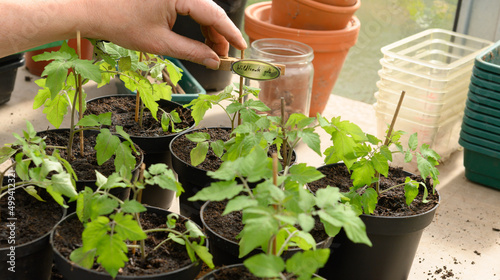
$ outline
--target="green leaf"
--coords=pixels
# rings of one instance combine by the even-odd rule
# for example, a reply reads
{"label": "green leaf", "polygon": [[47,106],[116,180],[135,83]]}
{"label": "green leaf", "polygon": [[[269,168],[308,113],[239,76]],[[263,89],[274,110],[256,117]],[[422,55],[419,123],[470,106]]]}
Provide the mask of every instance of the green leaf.
{"label": "green leaf", "polygon": [[191,163],[194,167],[202,163],[205,159],[208,152],[209,147],[209,143],[207,142],[199,142],[196,147],[192,149],[190,153]]}
{"label": "green leaf", "polygon": [[5,146],[1,148],[0,149],[0,164],[10,159],[17,151],[17,150],[10,148],[12,147]]}
{"label": "green leaf", "polygon": [[35,83],[41,87],[38,91],[37,95],[35,96],[33,105],[33,109],[36,109],[40,107],[45,104],[46,100],[51,98],[50,90],[45,86],[46,80],[47,79],[43,78],[35,81]]}
{"label": "green leaf", "polygon": [[299,137],[301,137],[303,142],[307,144],[307,146],[319,155],[321,156],[320,142],[320,138],[318,134],[311,128],[309,128],[301,131],[299,131]]}
{"label": "green leaf", "polygon": [[328,186],[326,187],[328,188],[323,188],[318,190],[316,193],[316,205],[320,208],[325,208],[333,204],[337,204],[341,197],[341,195],[339,189]]}
{"label": "green leaf", "polygon": [[84,230],[82,234],[82,240],[83,244],[82,249],[85,251],[91,250],[97,248],[101,240],[107,236],[108,232],[111,228],[109,225],[109,218],[101,216],[87,223]]}
{"label": "green leaf", "polygon": [[121,57],[118,62],[118,69],[121,71],[127,71],[131,69],[131,57],[129,56],[125,56],[127,57]]}
{"label": "green leaf", "polygon": [[71,63],[65,62],[67,61],[54,60],[46,66],[42,74],[42,77],[47,76],[45,85],[50,91],[51,95],[51,99],[55,98],[63,88],[66,77],[68,73],[68,69],[71,67]]}
{"label": "green leaf", "polygon": [[262,253],[248,258],[244,262],[245,267],[253,274],[258,277],[265,278],[269,278],[280,277],[280,273],[285,269],[285,263],[281,257],[272,255],[267,255]]}
{"label": "green leaf", "polygon": [[170,119],[169,119],[167,114],[163,113],[165,114],[162,114],[161,120],[161,124],[163,132],[167,132],[169,129],[170,123]]}
{"label": "green leaf", "polygon": [[330,249],[316,249],[318,250],[313,250],[301,252],[298,252],[291,257],[286,261],[286,271],[297,275],[302,277],[297,279],[309,279],[319,269],[323,267],[326,263],[330,255]]}
{"label": "green leaf", "polygon": [[308,232],[314,228],[315,221],[314,218],[309,215],[305,213],[300,213],[298,216],[298,221],[303,231]]}
{"label": "green leaf", "polygon": [[135,200],[125,200],[123,204],[120,207],[121,210],[126,213],[132,213],[130,214],[137,213],[138,213],[147,211],[146,207],[137,201]]}
{"label": "green leaf", "polygon": [[119,269],[123,267],[128,260],[128,258],[126,254],[128,251],[126,244],[118,235],[114,234],[115,235],[105,235],[99,243],[97,247],[97,252],[98,256],[97,260],[113,278],[117,275]]}
{"label": "green leaf", "polygon": [[355,187],[359,187],[372,184],[373,178],[375,174],[375,170],[371,162],[370,162],[363,158],[359,161],[354,164],[352,168],[352,173],[351,177],[353,180],[353,184]]}
{"label": "green leaf", "polygon": [[378,195],[376,191],[372,188],[367,188],[361,197],[361,203],[362,203],[365,214],[372,214],[374,211],[378,202]]}
{"label": "green leaf", "polygon": [[[134,144],[133,143],[132,139],[131,139],[129,134],[124,131],[122,126],[116,126],[115,128],[117,133],[127,141],[131,144],[130,146],[134,152],[136,152],[138,155],[139,153],[136,149]],[[110,123],[108,124],[104,122],[106,121],[100,118],[100,122],[103,124],[107,125],[111,125],[111,115],[110,118]],[[100,114],[99,117],[101,116],[105,117],[107,116],[103,116],[108,113],[103,113],[105,114]]]}
{"label": "green leaf", "polygon": [[419,184],[418,182],[411,179],[412,178],[407,177],[405,180],[404,188],[405,192],[406,203],[408,206],[411,205],[411,204],[418,194],[419,192]]}
{"label": "green leaf", "polygon": [[191,245],[191,246],[194,250],[198,256],[208,267],[212,269],[215,267],[213,263],[213,257],[206,246],[200,245],[195,242],[194,241]]}
{"label": "green leaf", "polygon": [[69,198],[76,198],[77,194],[75,187],[71,178],[70,174],[66,173],[59,173],[61,174],[56,174],[52,175],[51,180],[51,184],[50,189],[54,192],[56,192]]}
{"label": "green leaf", "polygon": [[255,99],[250,99],[244,102],[244,106],[251,109],[264,112],[265,111],[269,111],[271,110],[266,104],[259,100]]}
{"label": "green leaf", "polygon": [[418,138],[417,133],[412,133],[414,134],[410,135],[408,142],[408,145],[411,150],[414,151],[418,148]]}
{"label": "green leaf", "polygon": [[372,163],[375,170],[386,177],[388,176],[389,167],[389,163],[387,158],[386,157],[386,156],[381,153],[374,153],[372,157]]}
{"label": "green leaf", "polygon": [[74,249],[72,253],[71,251],[70,257],[71,261],[72,261],[81,266],[88,269],[91,269],[94,263],[94,261],[96,250],[94,249],[86,251],[82,248]]}
{"label": "green leaf", "polygon": [[296,181],[300,184],[304,185],[308,183],[313,182],[322,178],[325,177],[322,173],[315,168],[310,166],[306,166],[308,165],[304,163],[300,163],[298,164],[292,165],[289,170],[290,179]]}
{"label": "green leaf", "polygon": [[120,144],[120,139],[116,135],[112,135],[108,129],[101,129],[101,130],[96,139],[96,144],[95,149],[97,156],[97,161],[100,166],[105,162],[110,159],[112,155],[113,155]]}
{"label": "green leaf", "polygon": [[244,189],[243,185],[238,185],[236,181],[223,181],[219,182],[213,182],[210,186],[203,188],[199,191],[193,196],[187,199],[190,201],[202,200],[205,201],[220,201],[226,199],[230,199],[237,195]]}
{"label": "green leaf", "polygon": [[92,63],[92,61],[83,59],[82,60],[78,59],[74,61],[73,62],[73,66],[76,74],[80,74],[81,75],[83,79],[87,79],[97,82],[95,83],[100,83],[102,78],[101,77],[101,73],[99,65],[95,64]]}
{"label": "green leaf", "polygon": [[119,144],[115,151],[115,158],[114,163],[115,169],[116,171],[120,171],[122,167],[124,167],[128,170],[130,171],[134,169],[136,164],[136,159],[133,155],[129,145],[128,143],[122,142],[124,143],[119,143]]}
{"label": "green leaf", "polygon": [[260,216],[260,218],[253,219],[253,221],[247,222],[243,229],[239,235],[241,237],[239,251],[239,257],[242,258],[255,249],[259,247],[265,247],[270,238],[277,232],[278,225],[276,220],[269,216]]}
{"label": "green leaf", "polygon": [[187,139],[193,142],[197,143],[204,142],[210,140],[210,136],[208,133],[200,132],[194,132],[185,135]]}
{"label": "green leaf", "polygon": [[115,200],[108,197],[104,195],[99,195],[93,197],[90,203],[90,218],[95,220],[98,216],[105,215],[112,213],[117,207],[118,209],[118,202]]}
{"label": "green leaf", "polygon": [[56,95],[51,99],[45,101],[45,107],[43,111],[46,115],[47,119],[54,127],[59,128],[67,112],[69,103],[67,99],[62,95]]}
{"label": "green leaf", "polygon": [[212,142],[211,141],[210,146],[218,158],[222,157],[224,152],[224,142],[222,140],[218,140],[214,142]]}
{"label": "green leaf", "polygon": [[129,214],[127,216],[123,213],[118,213],[115,215],[111,215],[111,217],[115,223],[114,229],[120,236],[123,240],[127,239],[132,241],[137,240],[142,240],[147,238],[147,236],[139,225],[137,221],[133,220],[133,216]]}
{"label": "green leaf", "polygon": [[407,163],[412,161],[413,157],[413,155],[410,150],[406,150],[408,151],[405,151],[404,156],[404,161]]}
{"label": "green leaf", "polygon": [[222,215],[226,215],[234,211],[237,211],[242,210],[248,207],[252,207],[257,206],[258,202],[255,200],[247,196],[237,196],[237,197],[230,199],[227,204]]}
{"label": "green leaf", "polygon": [[44,202],[46,201],[44,200],[39,196],[35,187],[33,186],[28,186],[23,189],[30,195],[34,197],[38,200]]}

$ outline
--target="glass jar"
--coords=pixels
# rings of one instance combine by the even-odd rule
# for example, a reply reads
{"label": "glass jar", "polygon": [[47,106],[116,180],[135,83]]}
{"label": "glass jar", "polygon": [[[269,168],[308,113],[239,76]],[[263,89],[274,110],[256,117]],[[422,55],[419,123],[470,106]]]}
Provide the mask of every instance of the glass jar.
{"label": "glass jar", "polygon": [[251,45],[251,58],[265,61],[270,63],[283,64],[286,66],[284,76],[283,74],[278,78],[273,80],[252,82],[253,86],[260,88],[259,99],[272,109],[266,113],[275,116],[281,116],[281,97],[283,97],[285,102],[285,119],[288,119],[289,115],[293,113],[300,113],[309,116],[314,69],[312,63],[314,55],[312,48],[305,44],[293,40],[269,38],[255,40]]}

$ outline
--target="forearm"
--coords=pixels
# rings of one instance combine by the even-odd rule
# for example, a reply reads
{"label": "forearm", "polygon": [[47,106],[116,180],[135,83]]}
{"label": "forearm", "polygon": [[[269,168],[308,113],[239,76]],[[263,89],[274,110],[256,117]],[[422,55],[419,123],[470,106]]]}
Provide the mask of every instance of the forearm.
{"label": "forearm", "polygon": [[52,42],[76,37],[76,31],[87,27],[81,24],[82,16],[86,15],[86,6],[82,0],[46,0],[42,1],[36,0],[0,0],[0,57],[19,52],[31,48]]}

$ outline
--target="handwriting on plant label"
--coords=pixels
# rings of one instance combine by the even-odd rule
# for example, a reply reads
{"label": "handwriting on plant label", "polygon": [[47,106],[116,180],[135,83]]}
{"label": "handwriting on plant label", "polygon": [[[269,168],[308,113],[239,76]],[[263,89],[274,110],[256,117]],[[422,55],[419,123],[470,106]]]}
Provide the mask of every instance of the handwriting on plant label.
{"label": "handwriting on plant label", "polygon": [[272,80],[277,78],[280,76],[281,72],[279,68],[269,63],[261,61],[253,60],[240,60],[232,63],[232,71],[239,75],[249,79],[260,80]]}

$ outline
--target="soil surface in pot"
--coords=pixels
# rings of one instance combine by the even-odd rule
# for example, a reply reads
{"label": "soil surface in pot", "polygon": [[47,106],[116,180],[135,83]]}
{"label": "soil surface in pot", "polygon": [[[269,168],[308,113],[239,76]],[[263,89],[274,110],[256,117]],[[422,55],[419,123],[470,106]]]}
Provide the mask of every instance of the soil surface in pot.
{"label": "soil surface in pot", "polygon": [[[84,153],[83,158],[80,153],[80,138],[79,133],[76,133],[74,137],[73,148],[73,160],[68,160],[77,175],[78,180],[96,180],[96,176],[94,170],[97,170],[105,176],[109,176],[115,171],[114,160],[114,156],[109,160],[101,165],[98,165],[95,151],[96,139],[97,135],[90,135],[84,139]],[[43,131],[38,133],[39,136],[46,137],[45,141],[47,145],[65,147],[68,145],[69,135],[69,130],[67,131],[58,132],[50,131]],[[59,149],[62,158],[67,159],[67,151],[64,149]],[[139,163],[141,159],[141,156],[134,153],[136,157],[136,162]],[[48,154],[52,153],[52,149],[47,149]],[[139,151],[138,147],[135,148]]]}
{"label": "soil surface in pot", "polygon": [[[177,157],[178,157],[183,161],[187,163],[191,163],[190,154],[191,150],[195,148],[197,144],[187,139],[185,135],[180,135],[176,140],[172,142],[172,149]],[[214,153],[212,149],[209,149],[205,160],[201,164],[195,167],[208,171],[214,171],[218,170],[222,163],[222,160]],[[206,129],[206,128],[195,131],[197,132],[208,133],[210,136],[211,141],[221,140],[225,142],[231,138],[230,132],[228,129],[220,128],[214,128]],[[277,150],[275,146],[270,147],[270,153]],[[295,154],[293,154],[292,163],[296,160]],[[280,159],[281,163],[283,167],[283,161]]]}
{"label": "soil surface in pot", "polygon": [[14,245],[8,243],[10,232],[7,227],[12,221],[6,220],[9,218],[16,218],[15,222],[15,245],[20,245],[34,240],[49,232],[62,217],[62,208],[52,198],[52,197],[43,190],[38,189],[38,193],[46,202],[39,201],[22,189],[17,189],[14,194],[15,204],[9,207],[8,203],[10,194],[6,194],[0,201],[0,211],[2,218],[0,222],[0,248],[10,247]]}
{"label": "soil surface in pot", "polygon": [[[419,194],[409,207],[406,205],[403,187],[398,187],[386,192],[382,193],[379,199],[378,204],[373,214],[376,216],[391,216],[396,217],[417,215],[428,211],[435,207],[439,202],[439,196],[437,192],[433,194],[432,185],[430,178],[425,180],[429,195],[427,198],[430,202],[426,203],[422,203],[423,191],[421,187]],[[351,175],[344,165],[331,165],[320,170],[326,177],[308,184],[308,186],[314,194],[319,188],[324,188],[329,185],[333,187],[338,187],[341,192],[348,192],[352,184]],[[395,185],[404,183],[407,176],[402,168],[396,168],[390,167],[388,178],[381,176],[380,187],[383,190]],[[419,182],[425,182],[421,176],[411,175],[410,178]]]}
{"label": "soil surface in pot", "polygon": [[[129,261],[118,275],[131,276],[153,275],[176,270],[190,265],[191,261],[184,246],[170,241],[163,244],[156,250],[152,249],[168,237],[168,233],[164,232],[149,233],[146,242],[146,261],[142,264],[139,249],[133,254],[130,248],[128,254]],[[72,251],[80,247],[82,243],[81,234],[83,230],[83,226],[79,220],[75,217],[74,219],[66,220],[63,225],[57,227],[54,235],[54,245],[61,254],[68,259]],[[166,228],[166,216],[158,215],[155,213],[142,212],[140,215],[141,224],[144,230],[155,228]],[[175,229],[179,231],[186,231],[184,224],[185,220],[179,218]],[[104,269],[99,264],[95,263],[93,268],[94,270],[106,273]]]}
{"label": "soil surface in pot", "polygon": [[[136,121],[135,123],[135,96],[131,96],[130,98],[124,98],[122,95],[117,97],[108,97],[95,100],[87,104],[87,109],[84,114],[93,114],[97,115],[108,112],[112,112],[112,125],[109,130],[114,131],[114,127],[118,125],[123,127],[124,131],[132,136],[149,137],[155,137],[167,135],[173,133],[170,127],[170,131],[164,132],[159,121],[164,111],[158,110],[157,116],[158,120],[154,119],[150,111],[146,109],[144,110],[143,125],[142,129]],[[174,124],[176,129],[185,129],[194,125],[194,120],[191,115],[191,110],[181,106],[179,107],[172,103],[172,107],[168,106],[159,106],[168,113],[173,110],[174,110],[178,113],[181,120],[181,123]]]}
{"label": "soil surface in pot", "polygon": [[[243,229],[244,226],[242,222],[242,211],[235,211],[223,216],[222,215],[228,201],[222,201],[218,202],[212,201],[205,208],[203,214],[203,218],[206,224],[213,230],[225,238],[238,243],[239,241],[236,237]],[[318,243],[327,239],[328,238],[323,225],[319,220],[316,220],[315,226],[310,232]]]}

